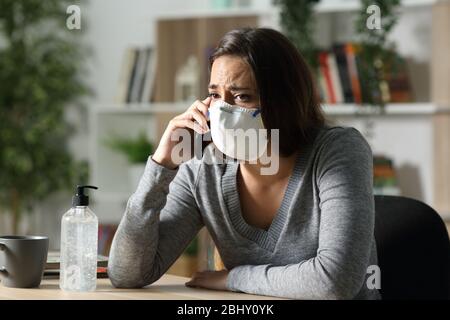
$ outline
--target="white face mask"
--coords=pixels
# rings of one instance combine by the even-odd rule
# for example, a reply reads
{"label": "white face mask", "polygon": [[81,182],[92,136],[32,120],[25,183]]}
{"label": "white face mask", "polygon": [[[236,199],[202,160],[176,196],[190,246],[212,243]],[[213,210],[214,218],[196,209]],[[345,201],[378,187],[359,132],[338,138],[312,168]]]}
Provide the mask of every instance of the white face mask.
{"label": "white face mask", "polygon": [[209,109],[211,133],[211,137],[216,147],[224,154],[232,158],[244,161],[254,161],[262,156],[266,150],[267,146],[267,132],[264,128],[261,116],[260,108],[253,108],[251,109],[229,104],[221,100],[213,102]]}

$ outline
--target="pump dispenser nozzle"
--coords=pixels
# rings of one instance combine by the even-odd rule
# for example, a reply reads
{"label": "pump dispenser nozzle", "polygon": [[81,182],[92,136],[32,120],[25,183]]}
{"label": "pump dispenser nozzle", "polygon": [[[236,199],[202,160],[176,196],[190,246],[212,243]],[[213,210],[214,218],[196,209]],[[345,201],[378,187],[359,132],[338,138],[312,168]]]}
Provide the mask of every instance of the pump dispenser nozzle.
{"label": "pump dispenser nozzle", "polygon": [[85,188],[97,189],[99,188],[95,186],[85,185],[78,185],[77,188],[76,194],[72,199],[72,203],[73,207],[78,206],[88,206],[89,204],[89,197],[83,193]]}

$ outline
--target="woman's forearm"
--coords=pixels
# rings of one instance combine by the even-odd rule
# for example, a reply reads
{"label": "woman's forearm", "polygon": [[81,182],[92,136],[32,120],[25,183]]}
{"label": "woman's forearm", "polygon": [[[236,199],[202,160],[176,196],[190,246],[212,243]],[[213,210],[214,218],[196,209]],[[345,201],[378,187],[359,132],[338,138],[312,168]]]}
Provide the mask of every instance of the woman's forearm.
{"label": "woman's forearm", "polygon": [[163,168],[149,159],[144,174],[141,179],[136,192],[132,195],[128,201],[125,213],[120,223],[115,235],[112,243],[108,267],[108,274],[113,284],[118,287],[141,287],[147,285],[150,277],[154,271],[155,265],[154,261],[158,246],[159,232],[159,215],[166,202],[169,185],[177,171]]}

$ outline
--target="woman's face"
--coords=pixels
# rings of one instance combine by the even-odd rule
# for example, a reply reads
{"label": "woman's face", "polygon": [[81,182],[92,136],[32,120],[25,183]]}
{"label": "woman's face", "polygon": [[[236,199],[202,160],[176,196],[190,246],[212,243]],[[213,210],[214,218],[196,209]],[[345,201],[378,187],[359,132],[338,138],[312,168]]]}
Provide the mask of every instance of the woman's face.
{"label": "woman's face", "polygon": [[213,63],[210,76],[209,93],[213,102],[217,100],[222,100],[232,105],[236,105],[247,108],[254,108],[260,106],[258,91],[253,72],[250,66],[240,57],[229,55],[224,55],[216,59]]}

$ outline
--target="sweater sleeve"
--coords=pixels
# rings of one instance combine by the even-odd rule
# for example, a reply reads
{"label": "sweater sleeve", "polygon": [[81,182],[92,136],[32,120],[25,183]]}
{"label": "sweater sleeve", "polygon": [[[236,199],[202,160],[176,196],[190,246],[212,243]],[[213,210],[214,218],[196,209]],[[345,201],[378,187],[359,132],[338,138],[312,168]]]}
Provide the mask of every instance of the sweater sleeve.
{"label": "sweater sleeve", "polygon": [[108,266],[108,275],[113,285],[117,287],[141,287],[151,284],[160,278],[181,254],[202,227],[203,222],[190,187],[195,181],[194,173],[183,163],[178,170],[170,170],[156,163],[149,156],[144,173],[134,194],[129,198],[126,209],[113,240],[111,248]]}
{"label": "sweater sleeve", "polygon": [[236,267],[230,271],[227,281],[227,287],[231,290],[249,293],[299,299],[353,299],[363,287],[370,257],[374,226],[373,175],[373,164],[372,153],[369,145],[358,131],[352,128],[348,128],[333,135],[323,143],[316,159],[316,180],[320,201],[319,205],[321,210],[318,249],[315,257],[293,264],[280,266],[270,265],[244,265]]}

